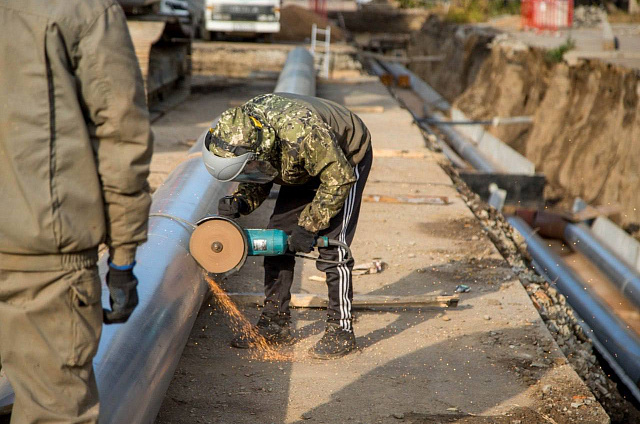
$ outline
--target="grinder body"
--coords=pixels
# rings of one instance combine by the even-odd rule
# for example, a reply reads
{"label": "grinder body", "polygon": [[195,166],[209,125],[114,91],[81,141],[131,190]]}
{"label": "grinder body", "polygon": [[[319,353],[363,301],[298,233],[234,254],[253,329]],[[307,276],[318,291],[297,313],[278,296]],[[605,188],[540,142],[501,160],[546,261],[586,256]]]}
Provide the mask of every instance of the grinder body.
{"label": "grinder body", "polygon": [[287,251],[288,245],[288,236],[284,231],[276,229],[245,229],[243,230],[248,246],[248,256],[277,256],[282,255]]}
{"label": "grinder body", "polygon": [[[248,242],[249,251],[248,256],[278,256],[286,253],[288,246],[288,236],[284,231],[277,229],[244,229],[245,236]],[[327,237],[318,237],[315,244],[316,247],[327,247],[329,242]]]}
{"label": "grinder body", "polygon": [[[236,271],[243,266],[248,256],[277,256],[286,254],[288,247],[288,236],[284,231],[277,229],[243,229],[233,220],[217,216],[210,216],[199,221],[196,228],[192,234],[189,247],[192,255],[201,267],[210,273],[224,276]],[[331,241],[326,237],[317,237],[316,247],[327,247]]]}

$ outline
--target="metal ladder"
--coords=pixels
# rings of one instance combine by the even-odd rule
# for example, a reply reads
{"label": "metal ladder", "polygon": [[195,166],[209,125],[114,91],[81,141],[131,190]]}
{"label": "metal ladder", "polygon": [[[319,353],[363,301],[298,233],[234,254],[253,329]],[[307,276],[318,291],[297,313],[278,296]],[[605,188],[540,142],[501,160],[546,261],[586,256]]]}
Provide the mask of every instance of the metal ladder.
{"label": "metal ladder", "polygon": [[[324,54],[321,61],[320,72],[320,77],[328,79],[329,77],[330,51],[331,26],[329,26],[324,29],[319,29],[315,22],[312,26],[311,46],[310,51],[315,60],[316,54],[316,48],[322,46],[322,52],[318,52]],[[318,44],[317,38],[319,34],[324,36],[323,46]]]}

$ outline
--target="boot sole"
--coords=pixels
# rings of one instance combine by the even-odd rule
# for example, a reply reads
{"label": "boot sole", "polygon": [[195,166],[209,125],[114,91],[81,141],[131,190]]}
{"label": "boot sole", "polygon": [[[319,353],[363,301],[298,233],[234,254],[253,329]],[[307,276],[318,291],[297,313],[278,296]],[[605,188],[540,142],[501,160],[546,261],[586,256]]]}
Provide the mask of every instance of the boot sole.
{"label": "boot sole", "polygon": [[309,352],[308,352],[311,358],[325,360],[335,359],[343,357],[357,350],[357,347],[354,346],[354,347],[348,350],[336,353],[329,354],[325,353],[317,353],[310,349]]}

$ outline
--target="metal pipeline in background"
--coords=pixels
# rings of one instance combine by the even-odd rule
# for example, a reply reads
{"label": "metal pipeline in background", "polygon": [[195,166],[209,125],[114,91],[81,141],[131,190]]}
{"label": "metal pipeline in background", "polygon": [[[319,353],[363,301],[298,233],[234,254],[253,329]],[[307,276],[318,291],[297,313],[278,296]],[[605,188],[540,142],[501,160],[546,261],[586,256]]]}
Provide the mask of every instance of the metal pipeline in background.
{"label": "metal pipeline in background", "polygon": [[[443,154],[458,168],[463,169],[468,167],[466,162],[445,142],[440,139],[428,126],[423,123],[421,119],[417,117],[413,111],[405,104],[403,100],[396,95],[391,89],[390,92],[400,104],[403,107],[411,114],[414,121],[420,128],[436,138],[436,143],[442,150]],[[371,72],[380,78],[381,82],[386,86],[390,86],[390,81],[385,81],[386,78],[391,78],[389,73],[374,59],[369,59],[368,62]]]}
{"label": "metal pipeline in background", "polygon": [[602,244],[586,224],[574,224],[569,222],[560,215],[542,210],[535,210],[519,209],[514,213],[521,218],[542,237],[563,240],[573,249],[578,251],[585,256],[601,270],[623,295],[640,308],[640,274],[631,266],[610,249]]}
{"label": "metal pipeline in background", "polygon": [[423,120],[426,124],[443,126],[452,125],[489,125],[494,126],[520,124],[533,124],[533,117],[529,116],[524,116],[502,117],[497,116],[488,120],[461,120],[457,121],[449,120],[436,120],[427,118]]}
{"label": "metal pipeline in background", "polygon": [[369,59],[365,61],[368,64],[371,71],[374,75],[378,76],[380,80],[383,84],[387,86],[392,83],[392,78],[391,74],[386,71],[375,59]]}
{"label": "metal pipeline in background", "polygon": [[[192,228],[175,220],[164,217],[152,216],[149,221],[148,241],[137,249],[135,273],[138,279],[139,304],[127,323],[104,326],[98,352],[93,362],[101,401],[100,420],[101,424],[144,423],[153,422],[159,410],[207,290],[202,278],[202,271],[190,255],[188,247]],[[153,196],[151,213],[162,213],[193,222],[206,215],[216,213],[218,199],[231,193],[236,184],[218,182],[207,172],[200,157],[196,156],[180,164]],[[281,76],[281,90],[307,96],[315,93],[314,65],[309,53],[296,49],[289,54],[285,67],[296,82],[291,83]],[[13,402],[13,393],[7,380],[0,374],[0,410]],[[103,257],[98,264],[103,279],[107,269],[107,258]],[[108,289],[103,285],[102,299],[104,307],[109,307]],[[204,138],[204,132],[190,151],[199,152]]]}
{"label": "metal pipeline in background", "polygon": [[310,52],[305,47],[297,47],[289,53],[283,69],[280,74],[275,88],[274,93],[282,92],[315,96],[316,92],[314,60]]}
{"label": "metal pipeline in background", "polygon": [[640,381],[640,338],[634,333],[628,330],[625,324],[609,311],[608,307],[593,297],[580,277],[567,266],[560,257],[547,248],[547,243],[530,227],[520,217],[510,217],[506,220],[523,236],[527,244],[527,248],[533,259],[538,266],[538,271],[565,296],[570,305],[589,328],[586,332],[589,337],[595,339],[606,351],[605,357],[616,361],[617,365],[611,364],[625,371],[620,377],[634,393],[639,393],[638,388]]}
{"label": "metal pipeline in background", "polygon": [[565,227],[564,234],[564,239],[571,247],[577,250],[585,256],[599,268],[611,281],[624,296],[640,308],[640,274],[616,254],[599,242],[596,237],[586,224],[569,224]]}
{"label": "metal pipeline in background", "polygon": [[408,77],[410,85],[413,91],[421,97],[428,106],[447,113],[451,108],[451,104],[436,91],[420,78],[400,63],[380,61],[380,64],[397,80],[402,76]]}
{"label": "metal pipeline in background", "polygon": [[[439,126],[439,130],[445,135],[453,148],[461,156],[477,170],[490,173],[503,172],[503,170],[485,155],[473,144],[467,140],[450,126]],[[381,65],[396,78],[402,75],[408,76],[413,90],[426,104],[441,110],[449,110],[451,105],[427,84],[401,64],[388,62],[381,62]],[[427,119],[439,121],[445,120],[445,117],[439,112],[430,113],[426,111]]]}
{"label": "metal pipeline in background", "polygon": [[[505,172],[502,168],[497,165],[479,150],[474,144],[469,141],[450,126],[439,126],[439,130],[446,136],[449,142],[459,155],[469,162],[476,170],[489,173],[494,173]],[[435,112],[431,114],[427,113],[428,117],[432,119],[443,120],[444,116],[440,112]]]}

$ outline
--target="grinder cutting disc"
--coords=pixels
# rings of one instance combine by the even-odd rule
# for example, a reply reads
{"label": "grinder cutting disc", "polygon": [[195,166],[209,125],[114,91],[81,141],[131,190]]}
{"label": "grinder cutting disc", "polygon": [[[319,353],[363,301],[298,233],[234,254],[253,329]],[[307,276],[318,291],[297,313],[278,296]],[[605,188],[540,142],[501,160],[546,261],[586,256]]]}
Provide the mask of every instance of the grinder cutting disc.
{"label": "grinder cutting disc", "polygon": [[191,253],[194,258],[207,272],[215,274],[227,274],[240,268],[244,263],[246,259],[248,251],[246,238],[242,229],[234,222],[225,218],[217,217],[209,217],[199,222],[197,227],[192,234],[190,239],[189,248]]}

